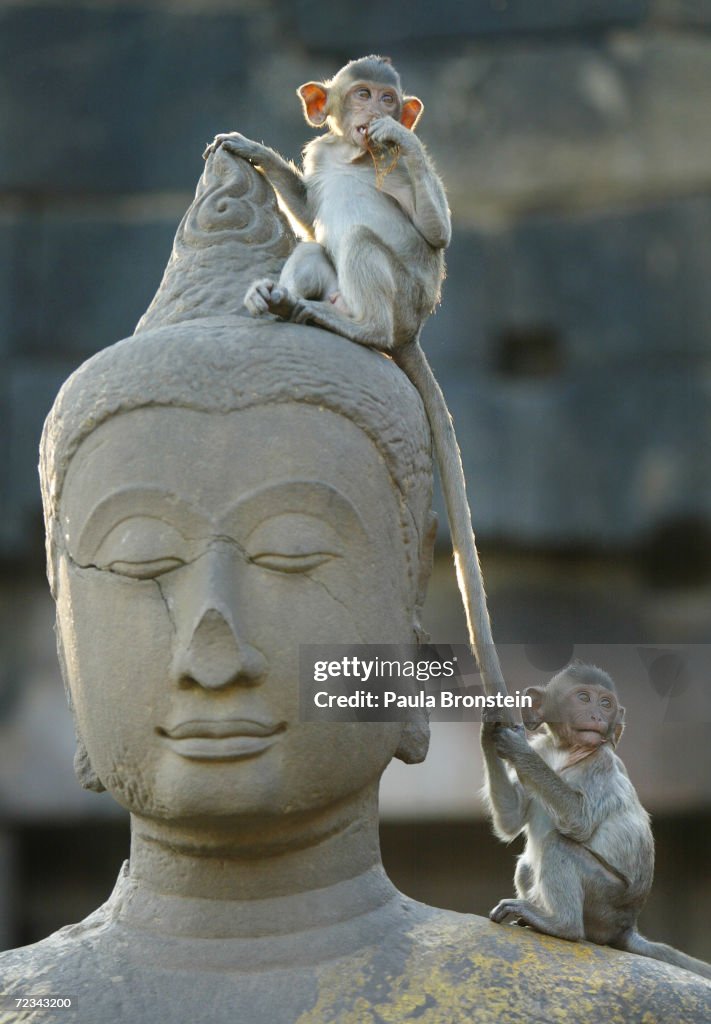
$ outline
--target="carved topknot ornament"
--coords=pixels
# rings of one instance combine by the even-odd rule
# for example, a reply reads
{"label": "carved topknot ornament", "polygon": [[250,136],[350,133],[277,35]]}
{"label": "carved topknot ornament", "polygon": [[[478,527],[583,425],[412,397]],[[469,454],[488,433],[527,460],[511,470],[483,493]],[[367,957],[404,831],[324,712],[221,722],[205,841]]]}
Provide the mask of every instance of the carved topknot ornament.
{"label": "carved topknot ornament", "polygon": [[221,148],[207,157],[204,171],[198,183],[194,200],[181,221],[161,284],[150,306],[137,325],[136,333],[168,324],[214,316],[248,315],[242,305],[245,291],[256,275],[277,277],[296,240],[286,218],[278,208],[275,193],[266,180],[245,161]]}

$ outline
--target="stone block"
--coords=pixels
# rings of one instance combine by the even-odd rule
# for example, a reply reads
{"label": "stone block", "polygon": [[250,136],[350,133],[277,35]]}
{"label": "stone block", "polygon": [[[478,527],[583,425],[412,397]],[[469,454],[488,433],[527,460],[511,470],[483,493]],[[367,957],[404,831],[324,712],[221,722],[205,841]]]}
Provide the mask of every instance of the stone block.
{"label": "stone block", "polygon": [[260,19],[226,11],[203,15],[126,7],[48,6],[0,7],[0,133],[5,142],[0,151],[0,183],[4,189],[99,192],[191,188],[200,168],[203,143],[232,123],[244,100],[251,48],[250,33]]}
{"label": "stone block", "polygon": [[[0,421],[5,426],[0,433],[0,554],[11,554],[15,531],[15,525],[10,519],[12,500],[10,481],[10,458],[11,446],[10,413],[11,406],[10,395],[10,382],[8,378],[5,361],[3,359],[2,370],[2,378],[0,382]],[[0,707],[2,704],[2,684],[0,684]]]}
{"label": "stone block", "polygon": [[170,253],[179,214],[173,219],[150,222],[113,219],[110,213],[102,218],[57,213],[29,221],[23,229],[23,262],[18,272],[23,282],[14,323],[13,348],[19,356],[63,356],[79,362],[101,348],[131,334],[157,289]]}
{"label": "stone block", "polygon": [[373,40],[378,40],[378,48],[387,52],[389,47],[406,48],[410,45],[430,45],[464,37],[475,39],[572,31],[579,33],[640,24],[647,14],[648,0],[549,0],[545,3],[531,3],[526,0],[447,0],[443,3],[410,5],[406,13],[396,5],[387,5],[368,0],[361,2],[350,0],[331,6],[320,4],[313,0],[296,0],[287,7],[299,38],[306,46],[347,51],[351,56],[358,52],[372,52]]}
{"label": "stone block", "polygon": [[12,311],[16,295],[14,273],[15,263],[14,259],[17,235],[17,221],[10,217],[2,217],[0,221],[0,359],[9,351],[12,323]]}
{"label": "stone block", "polygon": [[711,7],[707,0],[650,0],[650,20],[654,23],[660,23],[666,25],[680,26],[705,29],[711,27]]}
{"label": "stone block", "polygon": [[442,381],[454,418],[466,472],[475,528],[482,539],[555,546],[563,544],[634,544],[660,525],[693,519],[711,521],[711,403],[709,383],[701,373],[682,367],[673,369],[628,370],[616,379],[604,370],[561,379],[521,382],[515,386],[490,379],[443,376]]}
{"label": "stone block", "polygon": [[454,239],[447,255],[448,275],[444,285],[442,306],[428,322],[423,335],[423,343],[437,374],[456,376],[492,374],[511,380],[573,374],[592,368],[606,369],[612,380],[641,365],[662,369],[680,359],[707,359],[711,337],[711,294],[706,284],[711,274],[711,197],[702,196],[630,209],[608,209],[596,215],[535,215],[498,232],[475,231],[455,226]]}
{"label": "stone block", "polygon": [[44,421],[62,383],[74,368],[73,364],[16,362],[6,367],[7,393],[7,428],[10,440],[10,450],[2,468],[2,492],[5,498],[2,532],[0,536],[1,554],[12,558],[27,554],[28,543],[42,537],[38,527],[41,515],[41,508],[38,471],[38,447]]}
{"label": "stone block", "polygon": [[473,231],[456,231],[456,224],[452,242],[447,252],[447,274],[442,291],[442,302],[425,326],[422,339],[424,349],[437,375],[446,371],[451,375],[477,373],[488,369],[490,361],[486,343],[501,316],[501,311],[498,307],[497,277],[489,240],[481,234]]}
{"label": "stone block", "polygon": [[711,38],[706,34],[620,34],[584,41],[532,41],[525,47],[498,48],[483,43],[445,61],[436,55],[416,59],[406,75],[407,88],[423,97],[426,107],[420,133],[429,143],[447,182],[452,207],[459,220],[488,226],[500,224],[503,219],[543,209],[597,208],[613,201],[634,201],[707,189],[711,164],[711,137],[707,130],[707,97],[711,88]]}
{"label": "stone block", "polygon": [[[495,298],[489,296],[489,304],[497,307],[489,316],[499,347],[511,331],[520,330],[524,345],[526,330],[550,330],[560,348],[562,372],[588,366],[607,366],[611,379],[628,374],[632,361],[659,365],[674,358],[707,357],[711,338],[711,296],[707,284],[711,271],[711,197],[703,196],[640,208],[601,211],[597,216],[531,217],[491,242],[488,262],[495,264]],[[493,352],[494,364],[501,357]]]}

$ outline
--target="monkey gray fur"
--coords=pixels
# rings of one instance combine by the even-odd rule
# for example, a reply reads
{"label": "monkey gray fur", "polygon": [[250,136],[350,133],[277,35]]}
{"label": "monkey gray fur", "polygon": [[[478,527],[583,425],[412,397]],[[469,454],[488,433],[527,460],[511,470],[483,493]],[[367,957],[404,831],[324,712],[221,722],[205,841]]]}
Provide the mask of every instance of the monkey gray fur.
{"label": "monkey gray fur", "polygon": [[235,133],[219,134],[204,155],[221,146],[251,162],[268,178],[306,237],[285,263],[278,284],[268,278],[254,282],[245,298],[245,305],[255,317],[269,312],[293,321],[313,323],[362,345],[389,353],[420,392],[431,425],[454,548],[458,580],[463,599],[471,643],[475,650],[486,693],[507,693],[493,641],[459,449],[447,405],[418,340],[423,325],[438,302],[445,270],[443,253],[451,238],[450,216],[444,189],[431,161],[413,130],[424,108],[419,98],[403,95],[398,74],[387,58],[373,56],[350,62],[327,83],[309,82],[298,89],[307,121],[314,127],[328,126],[328,131],[305,146],[303,172],[271,149]]}
{"label": "monkey gray fur", "polygon": [[575,941],[585,939],[660,960],[711,979],[711,966],[664,944],[649,941],[637,931],[637,921],[651,888],[654,868],[654,845],[649,819],[615,750],[624,726],[624,708],[619,705],[612,678],[594,666],[574,663],[552,678],[545,688],[531,687],[525,691],[534,701],[526,727],[536,733],[529,744],[522,727],[505,729],[493,723],[483,723],[482,736],[485,770],[485,794],[496,835],[507,843],[525,832],[526,846],[516,865],[515,882],[518,898],[502,900],[489,914],[496,923],[513,919],[543,933]]}

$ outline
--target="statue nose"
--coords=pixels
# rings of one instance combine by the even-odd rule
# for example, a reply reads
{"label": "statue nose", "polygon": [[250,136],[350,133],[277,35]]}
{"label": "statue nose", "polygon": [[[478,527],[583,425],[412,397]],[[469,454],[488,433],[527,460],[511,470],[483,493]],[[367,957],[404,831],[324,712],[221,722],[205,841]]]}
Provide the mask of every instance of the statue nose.
{"label": "statue nose", "polygon": [[217,691],[232,684],[257,685],[266,673],[268,667],[266,659],[259,650],[247,641],[239,612],[247,607],[248,597],[242,590],[239,556],[227,545],[216,545],[195,562],[183,596],[183,602],[179,602],[177,647],[173,673],[182,686],[196,685]]}
{"label": "statue nose", "polygon": [[206,689],[221,689],[234,683],[245,685],[256,685],[266,671],[266,659],[256,648],[239,638],[223,614],[217,608],[209,608],[203,615],[194,631],[188,647],[180,661],[178,673],[181,680],[185,682],[193,681]]}

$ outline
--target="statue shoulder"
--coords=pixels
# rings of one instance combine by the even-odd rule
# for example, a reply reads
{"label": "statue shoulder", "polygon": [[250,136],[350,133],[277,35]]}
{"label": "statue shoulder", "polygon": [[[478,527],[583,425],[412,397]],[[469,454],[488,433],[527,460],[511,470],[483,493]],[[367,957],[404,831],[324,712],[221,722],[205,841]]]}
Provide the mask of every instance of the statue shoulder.
{"label": "statue shoulder", "polygon": [[[495,1024],[526,1024],[533,1020],[564,1019],[569,1024],[603,1020],[661,1024],[673,1019],[676,1024],[707,1024],[711,1017],[711,984],[693,974],[644,958],[587,943],[574,943],[539,935],[526,928],[496,925],[480,917],[429,908],[431,914],[413,913],[413,925],[396,941],[376,948],[350,974],[354,1000],[367,989],[374,1019],[403,1020],[418,1018],[444,1024]],[[326,1004],[340,988],[340,1000],[349,1001],[342,972],[339,980],[321,977],[320,989]],[[316,1012],[308,1022],[332,1019]]]}
{"label": "statue shoulder", "polygon": [[[241,1020],[272,1024],[358,1024],[362,1021],[400,1021],[421,1019],[429,1024],[528,1024],[533,1021],[562,1019],[568,1024],[623,1020],[627,1024],[707,1024],[711,1017],[711,985],[698,976],[644,958],[585,943],[573,943],[542,936],[520,927],[495,925],[484,918],[430,908],[400,896],[393,915],[364,920],[357,949],[295,966],[263,963],[258,971],[246,971],[242,949],[210,940],[210,951],[199,951],[193,940],[176,938],[164,945],[95,915],[36,944],[0,954],[1,1024],[16,1024],[18,1017],[8,1004],[11,997],[70,996],[79,1000],[72,1020],[78,1024],[164,1020],[186,1023],[199,1019],[209,1004],[214,1022]],[[21,1017],[28,1024],[48,1024],[50,1018],[40,1011]]]}

